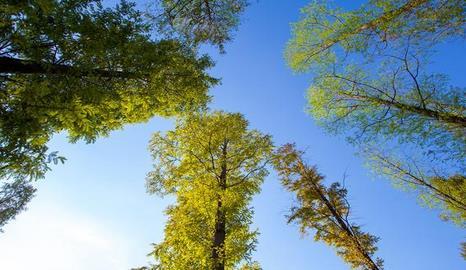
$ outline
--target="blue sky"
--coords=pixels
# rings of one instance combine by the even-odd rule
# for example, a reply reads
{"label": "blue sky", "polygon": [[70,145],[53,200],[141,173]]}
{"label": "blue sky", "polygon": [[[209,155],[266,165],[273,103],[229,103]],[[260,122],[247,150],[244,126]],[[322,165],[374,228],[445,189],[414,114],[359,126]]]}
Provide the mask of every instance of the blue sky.
{"label": "blue sky", "polygon": [[[252,4],[243,17],[243,22],[233,41],[226,46],[226,55],[219,55],[213,50],[209,50],[217,63],[211,74],[222,78],[222,84],[211,90],[213,97],[211,108],[243,113],[253,127],[272,135],[276,145],[294,141],[301,147],[307,149],[307,156],[330,181],[339,181],[346,172],[346,181],[355,219],[367,231],[381,237],[377,255],[385,259],[385,269],[396,270],[412,269],[433,270],[445,269],[454,270],[465,269],[466,264],[459,254],[459,243],[465,240],[463,232],[451,224],[440,221],[436,212],[419,206],[414,195],[394,188],[389,181],[372,176],[342,137],[329,137],[305,112],[305,92],[311,81],[311,75],[294,75],[284,62],[283,50],[290,33],[290,23],[298,19],[299,9],[309,1],[271,1],[261,0]],[[146,255],[151,249],[150,244],[163,239],[163,228],[166,218],[163,211],[172,199],[163,199],[145,194],[145,175],[152,167],[147,145],[152,132],[166,130],[172,127],[172,121],[156,118],[147,123],[129,126],[89,145],[84,143],[68,144],[65,134],[59,134],[50,142],[50,148],[67,157],[68,161],[63,165],[54,166],[52,171],[37,184],[39,191],[27,210],[3,228],[5,232],[0,237],[0,269],[34,269],[38,270],[79,269],[95,270],[108,269],[125,269],[146,264],[150,260]],[[254,200],[255,226],[261,233],[254,257],[267,270],[332,269],[348,269],[329,247],[312,241],[312,235],[301,237],[296,225],[287,225],[285,217],[293,197],[282,189],[275,174],[271,173],[264,183],[262,191]],[[466,86],[464,75],[465,45],[450,43],[440,45],[434,69],[448,73],[455,85]],[[350,1],[353,6],[363,1]]]}

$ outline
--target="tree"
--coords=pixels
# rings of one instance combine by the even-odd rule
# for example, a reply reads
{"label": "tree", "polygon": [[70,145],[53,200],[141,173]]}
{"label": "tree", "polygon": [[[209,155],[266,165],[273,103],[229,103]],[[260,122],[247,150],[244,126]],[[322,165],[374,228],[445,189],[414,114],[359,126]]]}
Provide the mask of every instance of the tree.
{"label": "tree", "polygon": [[53,0],[23,1],[2,1],[0,8],[0,173],[1,179],[18,177],[33,180],[43,176],[49,155],[46,144],[54,133],[67,131],[71,142],[82,139],[90,143],[100,136],[106,136],[113,130],[122,128],[126,124],[144,122],[155,116],[169,116],[203,107],[209,101],[208,88],[217,82],[205,72],[212,64],[207,56],[198,57],[193,50],[174,40],[157,40],[151,37],[152,31],[150,24],[142,19],[141,12],[137,11],[134,3],[123,1],[114,8],[104,8],[101,1],[75,0],[57,1]]}
{"label": "tree", "polygon": [[335,248],[339,256],[354,269],[364,269],[377,270],[383,268],[383,261],[379,258],[374,259],[373,255],[377,250],[376,243],[379,238],[362,231],[360,226],[351,222],[351,209],[347,197],[347,190],[337,182],[333,183],[327,188],[323,183],[324,177],[318,173],[317,169],[305,163],[302,158],[303,152],[296,150],[295,146],[290,143],[279,148],[275,154],[274,165],[280,176],[283,186],[289,191],[295,193],[298,205],[292,208],[287,222],[297,222],[300,226],[303,235],[311,230],[315,231],[314,240],[321,241]]}
{"label": "tree", "polygon": [[[222,112],[192,114],[178,120],[175,129],[163,135],[159,133],[154,134],[149,147],[155,160],[154,169],[147,177],[147,187],[149,192],[161,195],[176,195],[176,203],[165,210],[169,218],[165,228],[165,237],[162,243],[155,245],[153,254],[158,264],[158,269],[234,269],[241,261],[248,260],[255,246],[257,232],[249,229],[252,219],[252,210],[248,205],[253,195],[259,192],[261,183],[267,174],[266,166],[272,151],[272,143],[270,137],[255,130],[249,130],[247,121],[239,114]],[[253,269],[258,269],[258,265],[243,266]]]}
{"label": "tree", "polygon": [[0,171],[0,177],[2,184],[0,188],[0,233],[4,231],[2,229],[10,220],[15,218],[17,214],[26,209],[26,205],[34,196],[36,190],[31,182],[32,180],[44,177],[45,172],[51,169],[49,165],[52,161],[55,165],[59,162],[63,164],[66,158],[59,156],[57,150],[43,157],[47,160],[43,162],[34,161],[30,164],[22,162],[12,163],[12,165],[2,167]]}
{"label": "tree", "polygon": [[[422,174],[431,179],[440,176],[443,180],[437,183],[455,186],[462,189],[459,194],[464,193],[464,186],[450,183],[453,179],[464,178],[466,145],[466,101],[463,88],[449,86],[447,76],[429,72],[429,58],[438,43],[444,40],[452,40],[464,34],[464,1],[450,0],[445,1],[427,0],[384,0],[371,2],[356,10],[347,12],[316,2],[302,9],[303,18],[293,26],[293,36],[288,44],[286,55],[289,65],[298,72],[312,71],[315,75],[313,83],[308,91],[309,111],[319,123],[332,133],[343,134],[367,156],[373,156],[379,153],[398,155],[391,149],[402,148],[410,156],[419,156],[416,162],[425,164]],[[440,190],[432,185],[425,185],[418,181],[410,181],[412,186],[435,197],[442,197]],[[380,172],[397,171],[396,167],[386,170],[387,166],[402,163],[405,168],[410,161],[406,159],[388,163],[371,162],[375,171]]]}
{"label": "tree", "polygon": [[247,6],[249,1],[245,0],[157,0],[158,10],[153,17],[162,29],[167,33],[177,33],[183,38],[197,44],[201,42],[208,42],[219,47],[223,53],[225,43],[231,40],[232,32],[240,24],[239,16]]}
{"label": "tree", "polygon": [[3,232],[1,228],[10,220],[14,218],[18,213],[25,209],[26,205],[30,200],[33,196],[35,189],[32,185],[25,181],[17,180],[11,183],[4,183],[0,189],[0,232]]}
{"label": "tree", "polygon": [[417,163],[416,161],[405,158],[408,162],[402,162],[389,155],[374,151],[371,156],[367,156],[375,169],[383,175],[387,176],[393,180],[395,184],[412,189],[417,190],[421,201],[427,206],[434,208],[438,208],[442,210],[440,217],[444,220],[450,220],[462,227],[466,227],[466,180],[464,175],[456,174],[445,176],[438,173],[438,170],[429,166],[427,167]]}

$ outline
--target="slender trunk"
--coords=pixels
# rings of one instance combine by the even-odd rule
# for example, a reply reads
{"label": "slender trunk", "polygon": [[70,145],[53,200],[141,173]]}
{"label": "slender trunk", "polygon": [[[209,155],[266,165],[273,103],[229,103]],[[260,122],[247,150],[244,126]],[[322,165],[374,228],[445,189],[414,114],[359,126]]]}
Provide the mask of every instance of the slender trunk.
{"label": "slender trunk", "polygon": [[353,234],[353,230],[349,227],[351,226],[345,222],[341,216],[336,210],[335,208],[317,186],[316,189],[319,194],[319,195],[340,226],[343,231],[351,238],[356,246],[357,249],[362,256],[366,259],[367,267],[372,270],[380,270],[376,263],[373,261],[371,257],[361,245],[357,236]]}
{"label": "slender trunk", "polygon": [[77,77],[82,77],[93,76],[109,78],[137,78],[137,75],[135,73],[120,71],[100,69],[93,69],[87,70],[72,66],[59,64],[43,63],[7,57],[0,57],[0,73],[23,74],[38,74],[59,75],[63,75]]}
{"label": "slender trunk", "polygon": [[396,108],[400,110],[409,112],[429,118],[445,124],[456,126],[462,128],[466,128],[466,117],[449,113],[441,112],[426,108],[396,101],[392,100],[389,100],[377,97],[371,96],[362,95],[358,95],[346,93],[341,95],[357,100],[368,101],[374,102],[378,104]]}
{"label": "slender trunk", "polygon": [[443,123],[458,126],[464,128],[466,127],[466,117],[455,115],[448,113],[444,113],[421,107],[408,104],[405,104],[397,102],[393,102],[382,99],[379,99],[381,103],[386,105],[395,107],[401,110],[409,111],[426,117],[431,118]]}
{"label": "slender trunk", "polygon": [[224,255],[225,257],[224,248],[226,233],[225,214],[222,209],[222,201],[220,197],[217,202],[216,222],[214,235],[213,242],[212,256],[213,262],[213,270],[225,270]]}
{"label": "slender trunk", "polygon": [[216,218],[215,223],[215,228],[213,240],[212,252],[213,270],[225,270],[225,253],[224,248],[226,236],[226,220],[225,213],[223,209],[222,199],[223,193],[227,187],[227,167],[226,163],[227,147],[227,143],[225,142],[222,150],[223,158],[221,167],[221,171],[219,179],[219,183],[221,194],[218,195],[217,202]]}

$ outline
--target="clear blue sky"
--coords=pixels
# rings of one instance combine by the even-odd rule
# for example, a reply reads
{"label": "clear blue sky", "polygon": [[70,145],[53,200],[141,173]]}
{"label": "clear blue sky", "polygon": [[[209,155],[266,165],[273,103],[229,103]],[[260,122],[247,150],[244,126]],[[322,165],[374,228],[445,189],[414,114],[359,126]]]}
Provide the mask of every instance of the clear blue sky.
{"label": "clear blue sky", "polygon": [[[384,259],[386,270],[420,269],[425,270],[466,270],[466,264],[459,254],[459,243],[464,240],[464,232],[449,223],[441,222],[436,212],[419,206],[414,195],[393,188],[387,180],[377,179],[370,174],[343,139],[326,135],[305,112],[305,92],[310,82],[310,75],[293,75],[283,62],[283,50],[290,33],[289,23],[297,20],[300,8],[309,0],[291,1],[254,1],[243,17],[243,22],[233,42],[227,45],[225,55],[219,55],[212,51],[217,64],[211,73],[222,78],[222,85],[210,90],[213,97],[211,108],[243,113],[250,122],[252,127],[273,135],[275,143],[295,142],[308,150],[308,157],[330,181],[341,180],[344,173],[356,220],[367,231],[381,237],[378,255]],[[147,146],[152,132],[171,128],[172,121],[157,118],[147,123],[129,126],[89,145],[82,143],[68,144],[65,134],[59,134],[50,142],[50,148],[69,158],[65,165],[54,166],[53,171],[37,184],[39,191],[27,210],[5,227],[5,233],[0,236],[0,269],[34,269],[38,270],[71,269],[100,270],[105,269],[125,269],[146,264],[149,259],[146,254],[151,251],[150,243],[158,242],[163,238],[164,208],[171,202],[171,198],[163,199],[145,194],[145,174],[152,168]],[[292,202],[291,195],[283,191],[273,172],[264,183],[262,192],[254,199],[255,223],[261,234],[254,259],[259,261],[265,270],[333,269],[348,269],[329,247],[312,241],[312,235],[301,237],[296,225],[287,225],[284,216]],[[466,86],[464,75],[465,46],[456,44],[441,44],[435,70],[447,72],[457,86]],[[340,1],[346,8],[363,1]]]}

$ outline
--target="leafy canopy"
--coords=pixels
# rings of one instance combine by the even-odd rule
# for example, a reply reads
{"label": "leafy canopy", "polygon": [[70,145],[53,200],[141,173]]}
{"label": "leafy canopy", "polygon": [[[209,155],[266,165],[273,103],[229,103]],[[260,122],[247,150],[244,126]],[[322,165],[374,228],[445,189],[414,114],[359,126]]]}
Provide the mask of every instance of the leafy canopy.
{"label": "leafy canopy", "polygon": [[[333,134],[343,134],[368,157],[370,166],[376,171],[392,178],[398,182],[400,174],[389,173],[398,170],[393,164],[401,164],[406,171],[421,170],[423,181],[400,181],[406,185],[416,188],[427,203],[447,210],[452,216],[464,216],[464,211],[456,207],[451,208],[445,200],[445,186],[463,187],[450,181],[458,176],[464,175],[466,146],[466,101],[463,88],[450,86],[446,75],[431,72],[429,59],[439,42],[464,37],[465,2],[456,0],[441,1],[431,0],[373,0],[357,9],[347,12],[322,1],[316,1],[303,8],[301,20],[293,25],[293,32],[285,54],[291,68],[298,72],[311,71],[315,77],[308,91],[309,111],[319,123]],[[384,162],[373,162],[377,157],[382,152]],[[434,185],[434,179],[443,181]],[[408,180],[403,172],[401,179]],[[405,157],[417,157],[414,161]],[[413,168],[406,170],[410,162]]]}
{"label": "leafy canopy", "polygon": [[[235,269],[241,261],[247,261],[255,246],[257,231],[251,231],[249,227],[252,222],[253,211],[248,205],[253,195],[259,192],[261,183],[267,174],[266,165],[272,151],[272,143],[270,137],[255,130],[249,130],[247,121],[239,114],[220,112],[203,112],[178,119],[175,129],[164,134],[155,133],[149,147],[155,161],[153,171],[148,174],[147,187],[149,192],[161,195],[176,195],[176,202],[166,210],[169,219],[165,229],[165,237],[163,242],[156,245],[153,253],[158,263],[158,269]],[[253,264],[242,269],[259,269]]]}
{"label": "leafy canopy", "polygon": [[205,72],[213,64],[207,56],[199,57],[189,48],[175,40],[157,40],[151,37],[153,30],[133,3],[124,1],[112,8],[103,8],[102,1],[74,0],[23,1],[3,1],[0,5],[0,175],[4,181],[8,178],[36,179],[42,177],[47,168],[48,152],[46,144],[54,133],[65,131],[72,142],[82,139],[90,143],[100,136],[106,136],[113,130],[122,128],[126,124],[144,122],[155,116],[170,116],[204,107],[209,100],[208,88],[217,82]]}
{"label": "leafy canopy", "polygon": [[176,34],[187,41],[197,44],[204,42],[208,42],[219,47],[223,53],[225,43],[231,40],[232,36],[232,31],[236,29],[240,22],[239,16],[248,5],[249,0],[158,0],[157,2],[159,11],[154,13],[156,14],[154,18],[161,28],[166,33]]}

